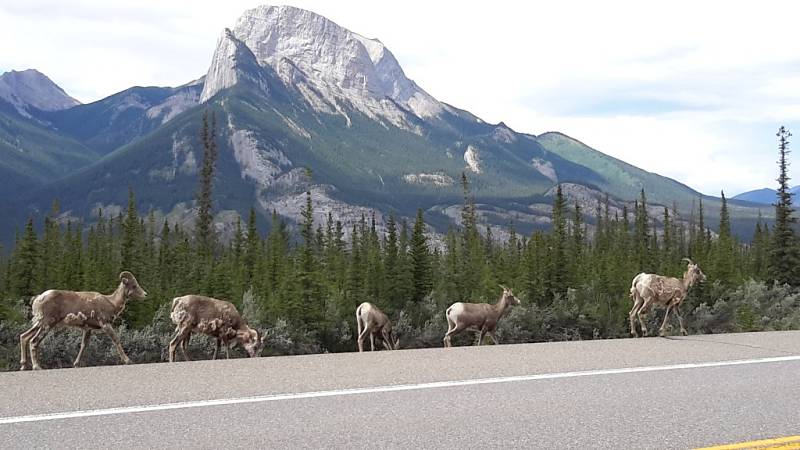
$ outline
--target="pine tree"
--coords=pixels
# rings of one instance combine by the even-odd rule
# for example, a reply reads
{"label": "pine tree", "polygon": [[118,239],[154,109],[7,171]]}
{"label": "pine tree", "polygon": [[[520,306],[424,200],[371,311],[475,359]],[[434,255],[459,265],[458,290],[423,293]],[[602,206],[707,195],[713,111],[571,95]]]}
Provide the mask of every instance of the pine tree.
{"label": "pine tree", "polygon": [[14,274],[12,278],[13,294],[18,297],[28,298],[38,293],[39,287],[37,281],[37,275],[36,271],[38,262],[38,242],[33,219],[31,216],[27,221],[24,233],[22,238],[17,245],[13,259]]}
{"label": "pine tree", "polygon": [[411,298],[413,302],[420,303],[429,293],[432,287],[431,268],[431,257],[425,233],[425,224],[421,207],[417,212],[416,218],[410,242],[409,256],[410,256],[412,279],[412,291]]}
{"label": "pine tree", "polygon": [[399,257],[398,240],[396,220],[393,214],[389,216],[386,225],[387,230],[383,246],[383,263],[385,274],[385,290],[388,303],[392,312],[397,309],[402,308],[399,283]]}
{"label": "pine tree", "polygon": [[765,280],[767,276],[767,259],[769,251],[769,234],[767,225],[764,223],[760,213],[759,215],[751,245],[751,264],[749,271],[756,280]]}
{"label": "pine tree", "polygon": [[634,237],[636,256],[636,260],[638,264],[638,271],[653,272],[652,261],[652,255],[650,246],[649,223],[649,218],[647,208],[647,203],[644,188],[640,193],[640,198],[635,204],[635,230]]}
{"label": "pine tree", "polygon": [[722,283],[730,286],[736,281],[735,270],[736,265],[735,244],[731,231],[730,216],[726,198],[723,191],[721,194],[721,203],[719,230],[719,236],[715,245],[714,264],[715,278],[719,279]]}
{"label": "pine tree", "polygon": [[136,204],[135,195],[132,188],[129,187],[128,194],[128,202],[127,211],[122,224],[121,257],[121,265],[120,270],[127,270],[136,272],[139,267],[139,260],[138,256],[140,239],[139,219]]}
{"label": "pine tree", "polygon": [[549,294],[553,296],[566,293],[568,286],[567,261],[567,238],[566,204],[560,183],[557,187],[552,212],[552,231],[549,237],[549,249],[547,261],[547,276],[545,280]]}
{"label": "pine tree", "polygon": [[249,287],[252,283],[254,278],[256,266],[261,246],[261,239],[258,232],[257,225],[256,210],[251,207],[249,211],[244,261],[245,281]]}
{"label": "pine tree", "polygon": [[61,228],[57,220],[58,215],[60,211],[60,206],[58,200],[54,200],[49,214],[45,217],[42,242],[40,244],[41,250],[39,256],[39,274],[37,277],[38,281],[44,286],[63,286],[63,276],[62,267],[64,247],[62,241]]}
{"label": "pine tree", "polygon": [[203,114],[201,134],[201,140],[203,147],[203,160],[200,175],[200,183],[197,196],[198,214],[196,221],[196,237],[201,257],[206,258],[210,256],[213,249],[214,239],[212,226],[213,216],[213,182],[217,156],[216,129],[215,115],[212,111],[209,125],[208,110]]}
{"label": "pine tree", "polygon": [[466,301],[479,295],[479,289],[482,271],[485,261],[480,235],[477,226],[477,219],[475,203],[470,191],[469,180],[463,171],[461,180],[464,200],[462,211],[462,232],[460,238],[461,247],[460,252],[460,260],[461,264],[458,272],[459,278],[458,286],[460,294],[458,300]]}
{"label": "pine tree", "polygon": [[306,191],[306,205],[301,212],[302,221],[300,225],[300,232],[303,242],[299,256],[297,278],[299,285],[300,295],[298,299],[292,299],[289,304],[290,308],[289,315],[294,320],[302,320],[308,325],[318,324],[323,319],[325,308],[319,290],[317,277],[315,247],[314,220],[314,213],[311,192]]}
{"label": "pine tree", "polygon": [[781,126],[777,134],[779,141],[779,170],[777,200],[775,204],[775,222],[772,234],[772,247],[769,254],[769,270],[770,278],[778,282],[796,285],[800,280],[798,276],[798,266],[800,262],[800,254],[793,227],[797,219],[793,217],[792,196],[789,184],[788,167],[789,163],[787,157],[790,152],[789,147],[789,139],[792,135],[785,127]]}
{"label": "pine tree", "polygon": [[571,285],[577,287],[582,281],[583,273],[581,264],[583,261],[583,253],[585,245],[584,239],[585,239],[583,224],[582,211],[579,203],[576,202],[571,227],[571,239],[569,249],[569,265],[570,271],[569,280]]}

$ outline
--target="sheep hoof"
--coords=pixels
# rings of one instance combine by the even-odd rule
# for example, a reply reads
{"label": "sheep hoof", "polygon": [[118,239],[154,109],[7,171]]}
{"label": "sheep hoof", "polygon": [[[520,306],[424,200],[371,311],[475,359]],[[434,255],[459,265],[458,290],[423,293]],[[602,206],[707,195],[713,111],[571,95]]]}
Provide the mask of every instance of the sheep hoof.
{"label": "sheep hoof", "polygon": [[22,371],[24,371],[29,370],[27,366],[25,365],[21,365],[19,370]]}
{"label": "sheep hoof", "polygon": [[681,330],[681,334],[684,336],[687,336],[688,334],[686,330]]}
{"label": "sheep hoof", "polygon": [[666,337],[668,333],[667,332],[666,330],[660,330],[659,332],[659,336],[662,337]]}

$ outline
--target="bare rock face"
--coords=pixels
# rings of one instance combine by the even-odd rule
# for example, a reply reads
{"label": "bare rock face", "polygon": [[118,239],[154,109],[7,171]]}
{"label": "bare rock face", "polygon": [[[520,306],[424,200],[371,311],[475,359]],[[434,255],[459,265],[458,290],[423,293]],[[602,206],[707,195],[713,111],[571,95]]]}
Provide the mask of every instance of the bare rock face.
{"label": "bare rock face", "polygon": [[402,128],[413,129],[412,121],[406,115],[410,113],[419,118],[433,118],[446,109],[444,105],[428,94],[407,77],[391,52],[378,39],[369,39],[348,30],[325,18],[312,12],[290,6],[261,6],[245,12],[238,20],[233,30],[225,30],[219,40],[207,77],[201,101],[206,101],[218,92],[239,82],[248,73],[242,69],[241,59],[253,58],[262,67],[270,66],[287,85],[299,91],[316,110],[331,113],[342,113],[338,103],[345,103],[370,117],[382,119]]}
{"label": "bare rock face", "polygon": [[46,76],[34,69],[20,71],[11,71],[0,75],[0,97],[15,107],[19,113],[26,117],[30,117],[29,109],[33,108],[43,111],[53,111],[67,109],[80,104],[80,102],[66,94],[62,89]]}

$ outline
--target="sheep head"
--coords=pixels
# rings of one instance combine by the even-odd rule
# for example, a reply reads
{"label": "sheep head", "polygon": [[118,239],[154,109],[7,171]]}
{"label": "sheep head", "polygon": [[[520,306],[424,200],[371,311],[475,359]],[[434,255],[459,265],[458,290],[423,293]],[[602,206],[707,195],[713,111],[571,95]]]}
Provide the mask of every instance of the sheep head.
{"label": "sheep head", "polygon": [[702,271],[697,264],[693,263],[692,259],[684,258],[681,260],[687,262],[687,271],[686,276],[694,282],[702,282],[706,281],[706,276]]}
{"label": "sheep head", "polygon": [[513,306],[514,305],[518,305],[521,303],[519,299],[515,297],[511,289],[504,286],[503,284],[499,285],[503,290],[502,298],[506,300],[507,301],[509,305]]}
{"label": "sheep head", "polygon": [[119,276],[120,283],[123,285],[126,298],[137,299],[143,299],[147,297],[147,292],[143,289],[141,287],[136,279],[132,273],[128,271],[122,271]]}
{"label": "sheep head", "polygon": [[236,335],[237,339],[250,357],[258,356],[262,350],[264,345],[264,338],[260,338],[257,330],[248,327],[244,329],[237,331]]}
{"label": "sheep head", "polygon": [[391,350],[397,350],[399,347],[399,338],[395,334],[391,322],[387,320],[383,326],[381,330],[381,334],[383,339],[387,344]]}

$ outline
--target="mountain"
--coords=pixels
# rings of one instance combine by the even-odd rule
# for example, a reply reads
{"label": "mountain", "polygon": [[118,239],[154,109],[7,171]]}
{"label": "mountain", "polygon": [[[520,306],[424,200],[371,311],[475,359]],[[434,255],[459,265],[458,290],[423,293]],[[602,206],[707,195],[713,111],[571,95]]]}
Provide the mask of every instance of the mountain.
{"label": "mountain", "polygon": [[59,111],[79,104],[46,76],[35,70],[6,72],[0,76],[0,176],[4,185],[3,192],[6,198],[16,198],[19,194],[44,185],[53,180],[64,176],[97,160],[100,156],[81,142],[59,133],[37,117],[42,114]]}
{"label": "mountain", "polygon": [[[733,197],[733,199],[755,203],[769,205],[773,204],[776,200],[777,191],[770,188],[762,188],[764,189],[753,190],[739,194]],[[800,186],[796,186],[789,189],[796,197],[800,192]]]}
{"label": "mountain", "polygon": [[39,117],[50,125],[54,130],[84,143],[99,153],[104,155],[132,141],[153,131],[184,111],[198,105],[200,94],[203,89],[203,80],[200,79],[179,87],[133,87],[96,102],[66,109],[40,113]]}
{"label": "mountain", "polygon": [[[511,222],[520,233],[548,226],[554,186],[560,182],[571,203],[579,202],[590,213],[607,191],[617,209],[636,199],[643,188],[651,202],[671,206],[674,201],[686,218],[697,199],[702,197],[710,223],[720,202],[673,180],[647,172],[606,155],[562,133],[546,133],[540,136],[517,132],[503,123],[489,124],[470,113],[437,100],[407,77],[393,54],[381,42],[350,31],[310,11],[284,6],[263,6],[246,11],[232,27],[222,31],[206,75],[197,81],[177,88],[133,88],[94,103],[42,114],[40,119],[55,135],[78,142],[103,157],[20,199],[13,210],[20,217],[47,211],[54,197],[59,198],[64,218],[88,219],[101,209],[113,213],[125,205],[128,187],[134,188],[141,210],[153,210],[158,218],[190,223],[202,152],[198,136],[203,112],[214,112],[219,152],[215,185],[218,226],[222,230],[254,204],[264,216],[274,210],[291,220],[298,220],[307,190],[313,194],[316,221],[324,221],[329,213],[348,230],[363,216],[374,216],[379,229],[387,212],[411,219],[418,207],[426,209],[426,220],[441,232],[460,220],[461,174],[467,173],[482,223],[495,227],[500,236]],[[731,204],[734,222],[753,223],[758,211],[747,204]],[[653,204],[654,218],[664,210]]]}
{"label": "mountain", "polygon": [[82,167],[84,167],[100,158],[97,153],[80,142],[58,133],[37,121],[20,115],[14,105],[0,99],[0,177],[3,181],[3,190],[0,200],[16,199],[19,194],[44,185],[53,180],[67,175]]}
{"label": "mountain", "polygon": [[54,111],[66,109],[81,104],[78,101],[68,95],[57,85],[45,75],[33,69],[21,71],[11,71],[0,75],[0,98],[9,104],[21,115],[25,117],[30,117],[37,111]]}

